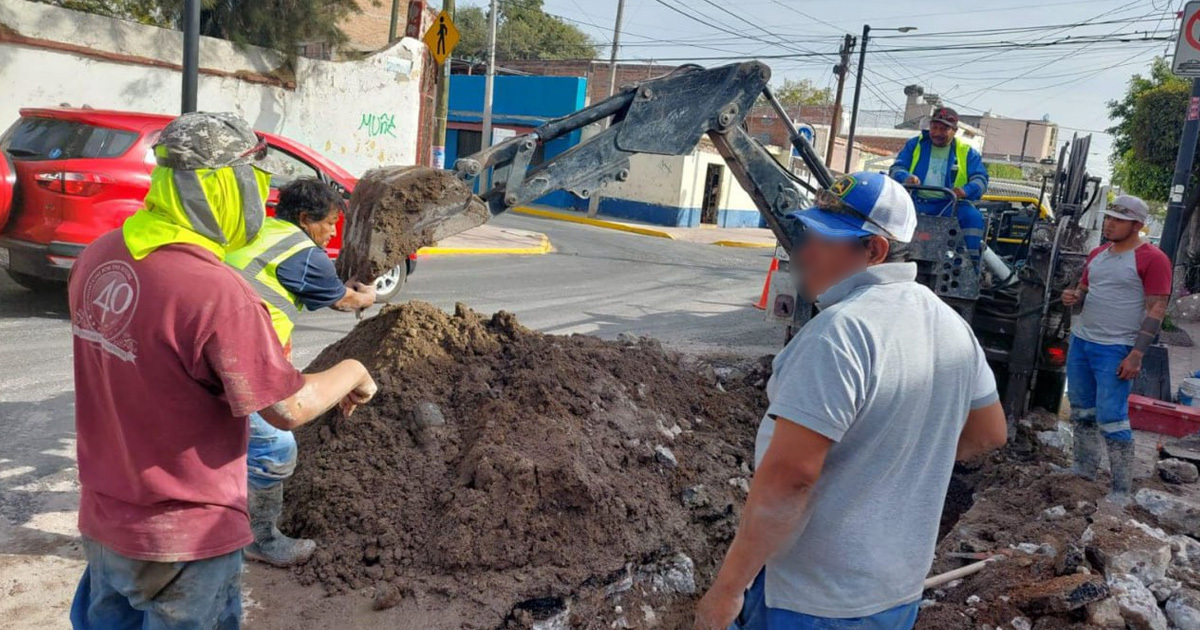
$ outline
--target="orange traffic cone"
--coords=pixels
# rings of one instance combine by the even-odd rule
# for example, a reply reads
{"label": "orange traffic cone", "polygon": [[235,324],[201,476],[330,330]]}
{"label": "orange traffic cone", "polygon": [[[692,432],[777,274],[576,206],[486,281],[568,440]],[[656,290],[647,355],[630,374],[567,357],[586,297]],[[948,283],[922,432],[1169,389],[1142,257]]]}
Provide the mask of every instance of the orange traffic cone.
{"label": "orange traffic cone", "polygon": [[755,308],[762,310],[766,309],[767,305],[772,275],[778,268],[778,259],[773,257],[764,284],[760,299],[756,305],[755,303]]}

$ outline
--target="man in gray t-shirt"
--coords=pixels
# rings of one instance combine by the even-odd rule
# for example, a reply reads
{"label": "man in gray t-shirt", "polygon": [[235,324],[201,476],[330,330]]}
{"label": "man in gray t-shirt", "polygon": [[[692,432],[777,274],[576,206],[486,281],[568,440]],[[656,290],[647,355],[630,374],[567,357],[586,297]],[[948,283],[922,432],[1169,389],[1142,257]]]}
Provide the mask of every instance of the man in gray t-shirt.
{"label": "man in gray t-shirt", "polygon": [[903,261],[903,247],[913,237],[916,219],[911,199],[900,185],[879,173],[858,173],[840,178],[818,201],[818,207],[793,215],[805,226],[791,257],[802,272],[802,291],[822,309],[777,356],[768,389],[770,404],[759,430],[755,454],[756,470],[739,529],[712,587],[699,604],[695,628],[706,630],[820,629],[849,618],[861,629],[898,630],[913,627],[924,578],[932,564],[939,520],[953,464],[1004,444],[1007,428],[991,371],[967,323],[930,291],[915,282],[916,265]]}

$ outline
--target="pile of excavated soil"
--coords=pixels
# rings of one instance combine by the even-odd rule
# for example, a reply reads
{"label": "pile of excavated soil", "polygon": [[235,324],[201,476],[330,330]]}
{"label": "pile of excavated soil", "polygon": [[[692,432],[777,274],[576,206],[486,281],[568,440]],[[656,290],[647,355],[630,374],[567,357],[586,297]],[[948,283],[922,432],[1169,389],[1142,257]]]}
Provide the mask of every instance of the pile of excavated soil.
{"label": "pile of excavated soil", "polygon": [[[767,403],[763,391],[770,364],[759,360],[720,369],[671,353],[650,339],[610,342],[587,336],[552,336],[526,330],[507,312],[484,318],[460,305],[452,316],[424,303],[388,307],[321,353],[309,368],[317,371],[349,357],[363,361],[381,386],[376,399],[347,420],[331,414],[296,432],[303,457],[288,487],[284,530],[316,539],[321,547],[311,562],[297,570],[303,583],[321,583],[330,594],[373,587],[378,608],[414,602],[426,610],[444,610],[445,628],[609,627],[685,627],[696,598],[712,576],[735,529],[746,490],[755,429]],[[420,627],[443,628],[425,617]]]}
{"label": "pile of excavated soil", "polygon": [[347,210],[342,250],[337,261],[339,275],[345,280],[356,279],[367,283],[396,266],[403,264],[409,255],[444,238],[485,223],[490,216],[487,206],[474,194],[469,186],[452,172],[417,166],[389,166],[370,170],[357,182]]}

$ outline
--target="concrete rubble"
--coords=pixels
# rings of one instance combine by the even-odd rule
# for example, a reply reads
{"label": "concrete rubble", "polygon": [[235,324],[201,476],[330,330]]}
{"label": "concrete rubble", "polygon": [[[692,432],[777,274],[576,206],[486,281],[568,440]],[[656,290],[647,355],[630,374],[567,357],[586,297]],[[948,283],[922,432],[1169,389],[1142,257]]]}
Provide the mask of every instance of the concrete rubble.
{"label": "concrete rubble", "polygon": [[958,470],[947,501],[947,511],[955,500],[955,492],[970,493],[966,510],[943,518],[943,532],[932,573],[942,574],[998,552],[1007,557],[975,574],[924,593],[916,630],[1030,628],[1034,630],[1071,629],[1200,630],[1200,540],[1200,491],[1192,490],[1194,463],[1171,457],[1149,463],[1154,476],[1139,480],[1133,503],[1125,508],[1108,501],[1108,478],[1089,481],[1071,475],[1063,463],[1047,463],[1044,457],[1058,448],[1063,435],[1049,418],[1026,423],[1020,429],[1036,454],[1028,461],[1007,452],[966,471]]}

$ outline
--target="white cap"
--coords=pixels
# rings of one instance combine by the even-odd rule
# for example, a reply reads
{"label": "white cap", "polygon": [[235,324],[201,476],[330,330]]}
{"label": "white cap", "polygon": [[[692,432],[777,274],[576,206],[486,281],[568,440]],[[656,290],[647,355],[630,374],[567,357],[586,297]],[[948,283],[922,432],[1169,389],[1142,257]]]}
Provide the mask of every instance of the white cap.
{"label": "white cap", "polygon": [[1146,223],[1149,217],[1149,209],[1146,203],[1140,198],[1128,195],[1120,195],[1108,204],[1104,214],[1115,218]]}

